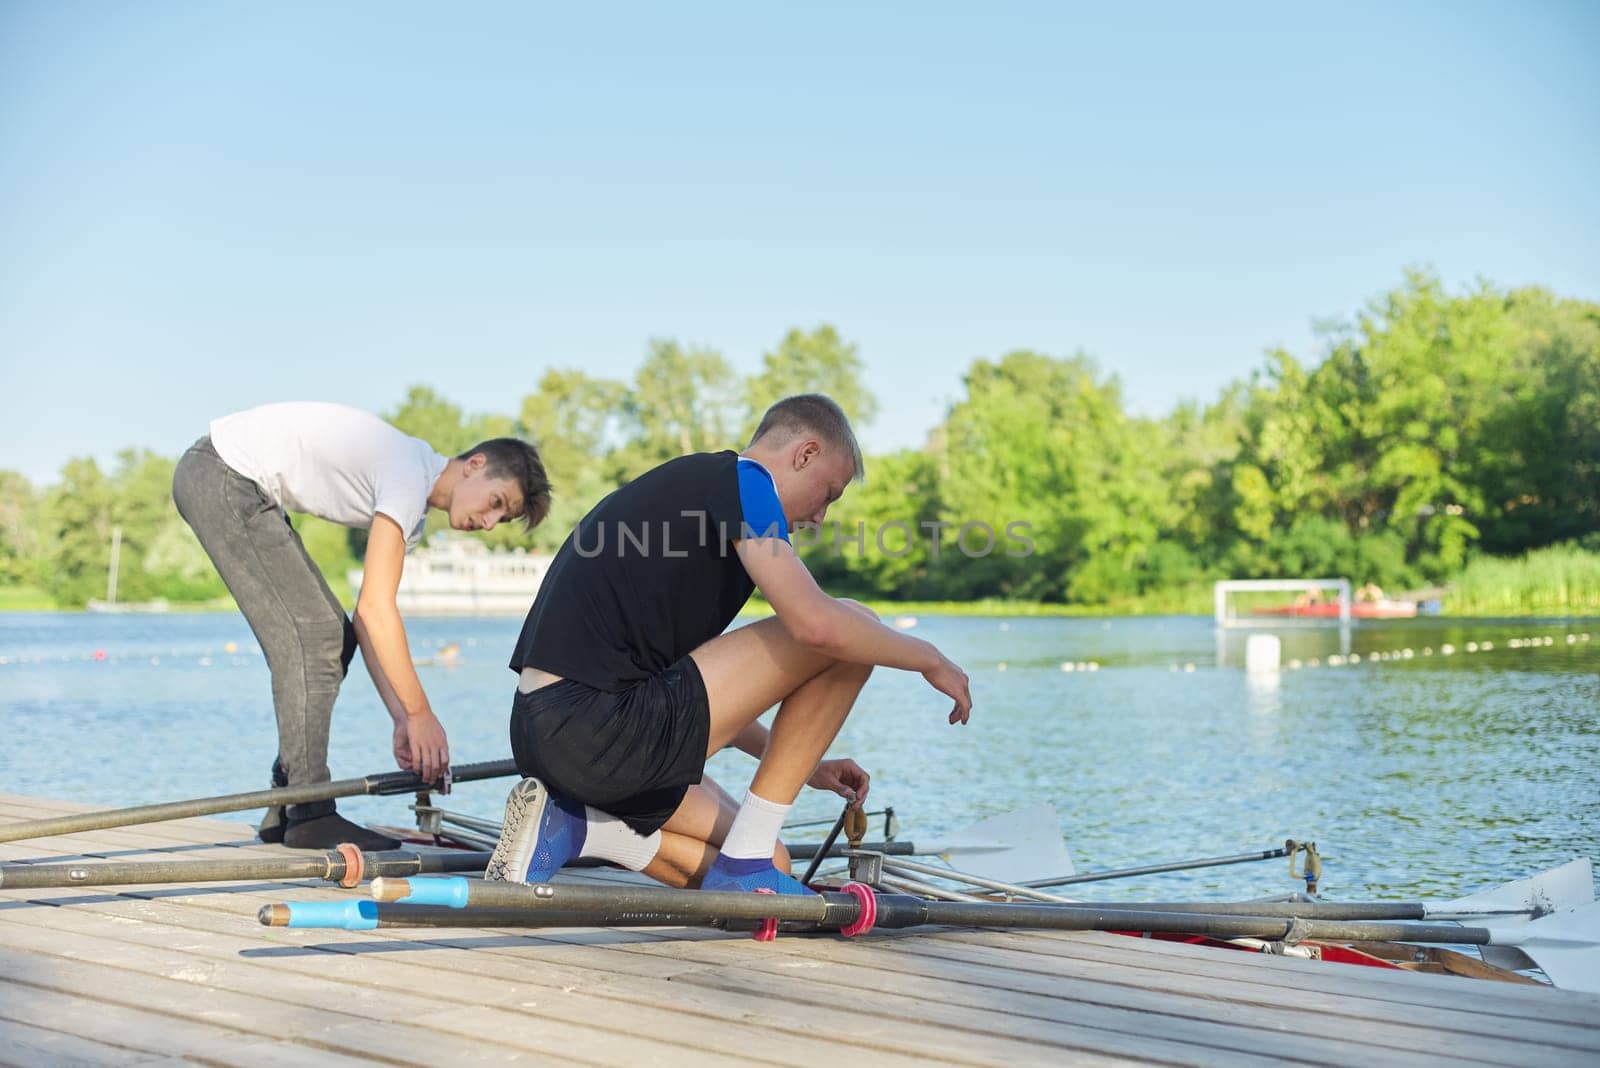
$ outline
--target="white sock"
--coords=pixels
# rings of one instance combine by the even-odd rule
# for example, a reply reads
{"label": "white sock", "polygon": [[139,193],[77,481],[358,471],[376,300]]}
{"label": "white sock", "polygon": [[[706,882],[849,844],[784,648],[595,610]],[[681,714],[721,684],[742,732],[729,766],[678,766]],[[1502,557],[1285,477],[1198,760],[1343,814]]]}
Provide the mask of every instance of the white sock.
{"label": "white sock", "polygon": [[590,806],[585,806],[586,826],[585,844],[580,852],[579,857],[592,857],[609,861],[634,871],[641,871],[654,859],[660,849],[661,835],[659,829],[648,836],[640,835],[621,820]]}
{"label": "white sock", "polygon": [[722,855],[732,859],[770,858],[774,852],[780,829],[793,804],[775,804],[748,791],[720,851]]}

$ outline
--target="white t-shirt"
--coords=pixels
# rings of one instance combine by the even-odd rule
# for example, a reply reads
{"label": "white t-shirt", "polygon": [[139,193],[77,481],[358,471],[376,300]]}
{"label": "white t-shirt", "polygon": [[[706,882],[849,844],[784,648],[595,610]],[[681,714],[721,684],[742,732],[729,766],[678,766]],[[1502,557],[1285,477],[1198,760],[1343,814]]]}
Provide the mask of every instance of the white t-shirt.
{"label": "white t-shirt", "polygon": [[286,510],[310,514],[348,527],[370,528],[376,513],[391,517],[405,534],[408,549],[421,539],[430,492],[449,461],[424,442],[403,433],[370,412],[338,404],[317,402],[290,402],[265,405],[215,419],[209,426],[213,447],[230,468],[256,482],[273,501]]}

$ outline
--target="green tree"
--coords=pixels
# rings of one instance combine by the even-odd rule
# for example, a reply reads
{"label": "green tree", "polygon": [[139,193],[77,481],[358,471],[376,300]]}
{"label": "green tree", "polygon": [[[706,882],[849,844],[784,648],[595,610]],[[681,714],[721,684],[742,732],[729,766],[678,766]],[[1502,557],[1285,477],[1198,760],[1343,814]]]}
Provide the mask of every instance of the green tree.
{"label": "green tree", "polygon": [[475,443],[469,439],[471,432],[465,425],[462,409],[428,386],[414,385],[408,388],[405,398],[398,407],[384,415],[385,419],[404,433],[425,441],[437,451],[450,457]]}
{"label": "green tree", "polygon": [[0,469],[0,585],[21,585],[37,580],[43,541],[40,529],[42,498],[28,480],[18,472]]}
{"label": "green tree", "polygon": [[[954,407],[935,442],[941,477],[941,516],[953,539],[941,561],[945,588],[959,596],[1002,596],[1097,602],[1138,591],[1142,562],[1160,537],[1164,485],[1149,476],[1139,424],[1125,417],[1116,378],[1102,379],[1092,362],[1082,355],[1063,359],[1018,350],[997,361],[977,360],[965,377],[967,396]],[[996,536],[990,551],[985,528]]]}
{"label": "green tree", "polygon": [[591,376],[580,370],[560,369],[545,372],[535,392],[523,398],[520,421],[529,440],[537,444],[552,486],[552,509],[545,523],[535,532],[534,545],[546,551],[553,551],[594,504],[619,485],[620,472],[615,454],[619,443],[627,387],[623,383]]}
{"label": "green tree", "polygon": [[667,460],[688,453],[719,450],[735,446],[741,387],[729,363],[715,350],[694,347],[685,348],[674,340],[652,340],[649,352],[624,400],[622,431],[627,443],[618,452],[620,472],[629,479]]}
{"label": "green tree", "polygon": [[824,393],[837,402],[856,429],[871,423],[878,411],[878,402],[863,381],[865,369],[857,345],[844,341],[832,325],[822,324],[808,332],[792,327],[774,349],[764,354],[760,372],[746,381],[745,400],[748,411],[741,440],[748,440],[766,409],[777,400],[799,393]]}
{"label": "green tree", "polygon": [[906,450],[868,460],[866,481],[851,486],[833,507],[820,531],[796,531],[794,541],[819,581],[828,587],[873,597],[911,599],[942,595],[934,567],[932,532],[940,517],[936,460],[930,453]]}
{"label": "green tree", "polygon": [[111,529],[115,499],[113,487],[93,458],[75,458],[62,467],[60,482],[47,492],[47,538],[45,587],[57,604],[63,607],[81,607],[91,598],[104,596],[110,560]]}

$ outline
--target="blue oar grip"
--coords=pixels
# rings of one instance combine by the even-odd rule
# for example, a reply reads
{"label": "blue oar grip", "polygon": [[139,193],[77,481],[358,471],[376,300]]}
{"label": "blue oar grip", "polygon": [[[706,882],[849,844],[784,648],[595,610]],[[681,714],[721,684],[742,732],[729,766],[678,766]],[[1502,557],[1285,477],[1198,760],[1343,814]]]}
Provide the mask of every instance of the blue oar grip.
{"label": "blue oar grip", "polygon": [[425,905],[445,906],[458,909],[468,907],[469,880],[458,876],[426,878],[413,877],[409,880],[410,894],[400,899],[402,903]]}
{"label": "blue oar grip", "polygon": [[378,927],[378,916],[377,903],[370,900],[352,900],[340,902],[288,902],[288,927],[311,928],[340,928],[350,930],[370,930]]}

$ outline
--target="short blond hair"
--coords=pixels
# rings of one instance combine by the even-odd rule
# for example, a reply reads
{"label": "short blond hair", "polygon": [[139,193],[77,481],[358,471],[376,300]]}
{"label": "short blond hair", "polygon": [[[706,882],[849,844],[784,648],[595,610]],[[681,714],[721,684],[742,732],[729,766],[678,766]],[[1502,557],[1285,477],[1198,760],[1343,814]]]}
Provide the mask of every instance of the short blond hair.
{"label": "short blond hair", "polygon": [[776,444],[783,444],[801,435],[813,435],[828,445],[848,451],[853,465],[852,481],[863,481],[865,472],[863,455],[847,417],[838,404],[827,396],[819,393],[791,395],[772,405],[763,416],[750,442],[751,446],[769,434],[779,435]]}

